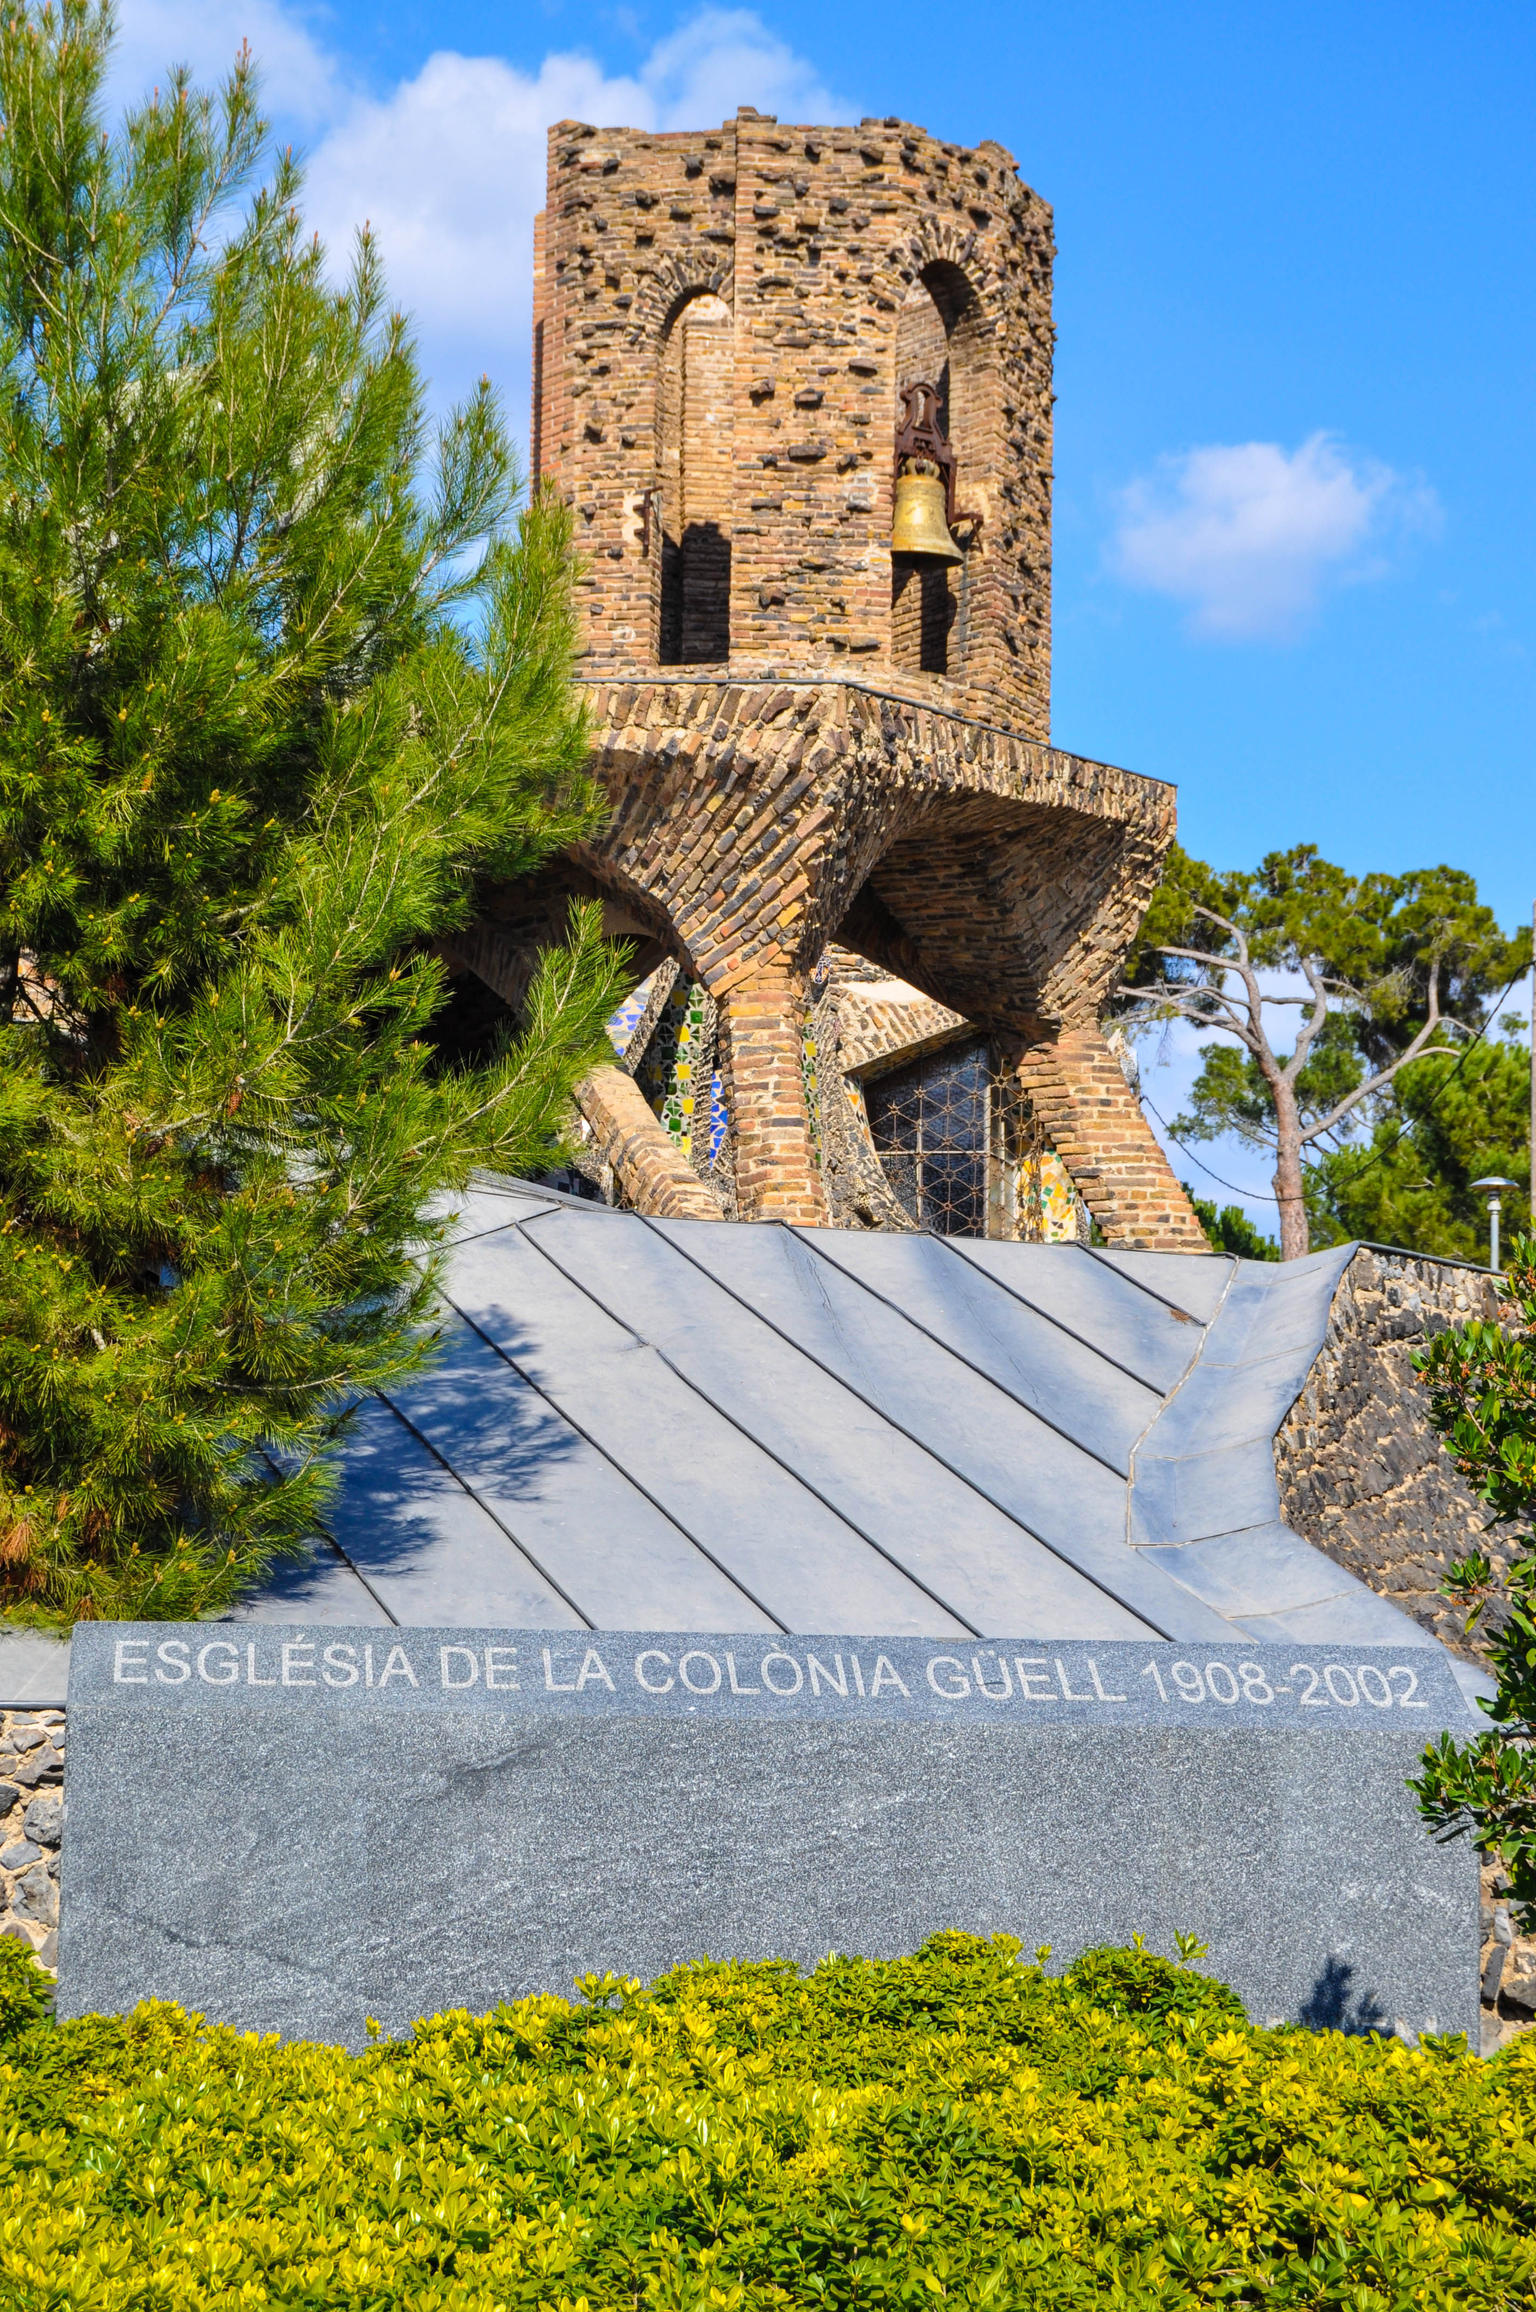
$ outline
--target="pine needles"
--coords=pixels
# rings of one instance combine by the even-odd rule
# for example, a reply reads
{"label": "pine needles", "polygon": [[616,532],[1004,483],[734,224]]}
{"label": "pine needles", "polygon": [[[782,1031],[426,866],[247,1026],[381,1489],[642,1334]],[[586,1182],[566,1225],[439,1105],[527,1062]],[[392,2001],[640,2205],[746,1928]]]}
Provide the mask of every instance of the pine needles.
{"label": "pine needles", "polygon": [[523,873],[595,824],[585,728],[567,681],[573,639],[569,517],[541,496],[519,518],[516,464],[489,384],[433,433],[407,325],[393,312],[367,235],[339,292],[303,222],[291,158],[246,198],[267,146],[248,60],[211,96],[179,75],[114,133],[99,118],[110,16],[82,0],[0,22],[0,1611],[31,1621],[217,1611],[315,1526],[347,1407],[430,1352],[433,1227],[422,1212],[480,1164],[525,1171],[557,1156],[571,1088],[592,1057],[622,977],[593,909],[579,910],[530,997],[524,1032],[479,1068],[445,1067],[431,1042],[447,983],[435,944],[470,912],[481,881]]}

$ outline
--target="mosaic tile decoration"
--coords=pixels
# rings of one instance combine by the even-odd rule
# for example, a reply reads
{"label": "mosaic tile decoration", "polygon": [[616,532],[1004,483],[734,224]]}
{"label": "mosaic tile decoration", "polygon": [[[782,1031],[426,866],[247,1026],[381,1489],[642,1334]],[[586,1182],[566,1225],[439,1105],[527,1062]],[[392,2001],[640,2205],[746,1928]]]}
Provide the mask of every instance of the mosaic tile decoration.
{"label": "mosaic tile decoration", "polygon": [[711,1076],[710,1104],[709,1159],[711,1167],[716,1164],[725,1145],[728,1131],[728,1118],[721,1075],[716,1069]]}
{"label": "mosaic tile decoration", "polygon": [[711,1104],[711,1154],[715,1153],[714,1108],[719,1099],[719,1075],[706,1068],[712,1029],[711,1005],[702,985],[679,979],[667,997],[635,1076],[643,1093],[674,1141],[691,1152],[694,1134],[693,1118],[699,1098],[709,1096]]}
{"label": "mosaic tile decoration", "polygon": [[1028,1216],[1030,1240],[1040,1242],[1078,1242],[1082,1235],[1082,1207],[1069,1173],[1055,1150],[1046,1144],[1036,1153],[1024,1156],[1019,1162],[1017,1196],[1021,1220]]}
{"label": "mosaic tile decoration", "polygon": [[817,1042],[812,1013],[808,1011],[802,1024],[801,1039],[801,1071],[812,1149],[817,1161],[821,1161]]}
{"label": "mosaic tile decoration", "polygon": [[643,1021],[656,975],[654,971],[636,987],[607,1021],[605,1030],[618,1058],[622,1060],[627,1057],[630,1041]]}

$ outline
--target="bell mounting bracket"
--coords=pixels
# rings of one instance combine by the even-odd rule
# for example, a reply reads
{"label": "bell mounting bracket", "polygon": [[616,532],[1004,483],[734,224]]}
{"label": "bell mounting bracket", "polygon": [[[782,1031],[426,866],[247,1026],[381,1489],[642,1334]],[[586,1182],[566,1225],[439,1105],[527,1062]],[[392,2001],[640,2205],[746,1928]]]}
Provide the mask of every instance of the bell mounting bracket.
{"label": "bell mounting bracket", "polygon": [[969,524],[973,538],[982,525],[982,513],[958,511],[955,504],[956,458],[940,419],[940,395],[938,385],[928,381],[916,381],[900,388],[902,412],[895,439],[895,476],[899,478],[908,460],[926,460],[936,467],[944,483],[947,526],[953,531],[957,524]]}

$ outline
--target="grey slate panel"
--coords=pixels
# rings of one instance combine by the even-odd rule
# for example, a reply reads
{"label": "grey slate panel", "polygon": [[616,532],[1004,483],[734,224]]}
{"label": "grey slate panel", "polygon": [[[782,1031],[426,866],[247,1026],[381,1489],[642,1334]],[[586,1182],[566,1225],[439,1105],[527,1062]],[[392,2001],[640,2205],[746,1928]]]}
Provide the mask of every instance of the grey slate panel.
{"label": "grey slate panel", "polygon": [[535,1190],[477,1184],[456,1195],[439,1200],[441,1207],[451,1211],[454,1217],[444,1236],[444,1243],[458,1245],[530,1217],[536,1212],[560,1210],[560,1199],[552,1192],[547,1195]]}
{"label": "grey slate panel", "polygon": [[[1234,1625],[1262,1642],[1279,1643],[1289,1639],[1300,1644],[1338,1646],[1388,1646],[1398,1649],[1418,1648],[1440,1651],[1439,1642],[1386,1600],[1358,1584],[1351,1583],[1332,1598],[1267,1614],[1248,1614],[1234,1620]],[[1349,1580],[1341,1573],[1341,1584]]]}
{"label": "grey slate panel", "polygon": [[1150,1294],[1164,1298],[1205,1324],[1214,1317],[1233,1272],[1240,1264],[1228,1256],[1129,1251],[1093,1248],[1088,1257],[1111,1267]]}
{"label": "grey slate panel", "polygon": [[473,1621],[476,1611],[509,1624],[548,1621],[551,1626],[581,1626],[582,1618],[536,1569],[496,1521],[382,1402],[373,1399],[360,1408],[346,1455],[345,1476],[330,1507],[328,1522],[338,1544],[397,1622]]}
{"label": "grey slate panel", "polygon": [[1134,1378],[1073,1335],[992,1284],[937,1236],[801,1229],[795,1232],[812,1250],[881,1295],[964,1363],[980,1369],[1009,1395],[1075,1442],[1128,1475],[1131,1449],[1161,1407],[1162,1392]]}
{"label": "grey slate panel", "polygon": [[[1017,1453],[1049,1458],[1056,1484],[1079,1497],[1057,1508],[1057,1521],[1109,1525],[1123,1514],[1121,1481],[973,1376],[779,1228],[723,1228],[707,1221],[658,1221],[616,1237],[602,1222],[562,1213],[556,1221],[530,1221],[526,1234],[616,1315],[655,1345],[710,1403],[748,1432],[853,1527],[942,1601],[954,1620],[985,1633],[1055,1627],[1085,1637],[1138,1636],[1144,1621],[1077,1573],[1086,1549],[1074,1549],[1067,1564],[902,1432],[942,1427],[952,1456],[966,1422],[954,1402],[985,1391],[990,1423],[1012,1419]],[[1120,1548],[1114,1571],[1133,1588],[1155,1588],[1135,1578]],[[998,1479],[1018,1492],[1018,1470],[999,1464]]]}
{"label": "grey slate panel", "polygon": [[1129,1533],[1138,1553],[1161,1565],[1236,1627],[1256,1637],[1325,1643],[1433,1645],[1415,1623],[1282,1525],[1274,1463],[1274,1438],[1322,1344],[1332,1297],[1353,1248],[1341,1246],[1286,1265],[1240,1263],[1203,1340],[1198,1361],[1172,1395],[1135,1454]]}
{"label": "grey slate panel", "polygon": [[1482,1700],[1493,1701],[1497,1692],[1497,1680],[1478,1665],[1451,1656],[1451,1669],[1467,1703],[1469,1713],[1480,1728],[1486,1730],[1488,1722],[1486,1715],[1479,1706]]}
{"label": "grey slate panel", "polygon": [[[1041,1617],[1051,1606],[1034,1583],[1045,1573],[1045,1555],[1016,1544],[1012,1557],[983,1565],[978,1543],[991,1532],[982,1505],[994,1504],[1155,1630],[1169,1603],[1161,1576],[1139,1566],[1124,1546],[1124,1485],[1114,1473],[957,1361],[786,1230],[655,1221],[647,1232],[696,1262],[818,1362],[794,1382],[793,1440],[803,1454],[811,1421],[829,1458],[842,1455],[844,1483],[863,1489],[897,1487],[897,1509],[919,1528],[903,1546],[907,1554],[944,1530],[932,1521],[957,1514],[958,1501],[942,1461],[977,1490],[956,1529],[960,1562],[972,1558],[968,1593],[981,1622],[947,1586],[943,1594],[981,1630],[1003,1634],[1049,1626]],[[840,1378],[892,1425],[885,1435],[868,1427],[863,1408],[831,1405]],[[589,1258],[602,1261],[605,1291],[628,1272],[593,1235]],[[930,1464],[913,1464],[902,1431],[929,1451]],[[754,1416],[760,1428],[767,1413],[791,1410],[764,1402]],[[646,1277],[664,1277],[665,1263],[652,1260]],[[701,1336],[694,1352],[707,1357],[710,1343]]]}
{"label": "grey slate panel", "polygon": [[1143,1449],[1141,1459],[1154,1449],[1160,1458],[1176,1460],[1187,1454],[1206,1454],[1274,1436],[1296,1396],[1311,1359],[1289,1354],[1253,1358],[1224,1365],[1209,1357],[1210,1335],[1198,1362],[1158,1420],[1155,1438]]}
{"label": "grey slate panel", "polygon": [[19,1629],[0,1629],[0,1708],[63,1708],[66,1702],[70,1659],[69,1644],[45,1633]]}
{"label": "grey slate panel", "polygon": [[1352,1247],[1332,1247],[1288,1264],[1246,1263],[1239,1268],[1207,1333],[1201,1362],[1219,1366],[1231,1366],[1286,1356],[1306,1367],[1322,1345],[1334,1292],[1351,1255]]}
{"label": "grey slate panel", "polygon": [[719,1629],[724,1626],[771,1631],[778,1626],[616,1467],[575,1431],[481,1335],[460,1319],[446,1327],[443,1354],[429,1373],[392,1393],[396,1405],[585,1616],[607,1628]]}
{"label": "grey slate panel", "polygon": [[1137,1456],[1131,1499],[1130,1529],[1132,1542],[1141,1553],[1152,1547],[1187,1543],[1267,1525],[1278,1517],[1278,1497],[1272,1465],[1267,1465],[1260,1451],[1241,1445],[1205,1454],[1191,1454],[1180,1457]]}
{"label": "grey slate panel", "polygon": [[1021,1299],[1075,1333],[1161,1395],[1176,1384],[1200,1349],[1202,1327],[1127,1280],[1106,1262],[1075,1245],[1017,1245],[978,1239],[949,1239],[948,1250],[980,1271],[1001,1294]]}
{"label": "grey slate panel", "polygon": [[[392,1618],[329,1535],[313,1536],[303,1558],[282,1561],[268,1574],[255,1597],[240,1604],[218,1619],[291,1623],[309,1620],[325,1624],[359,1623],[388,1626]],[[342,1482],[350,1485],[350,1469]]]}
{"label": "grey slate panel", "polygon": [[[1177,1701],[1166,1648],[1150,1643],[1048,1647],[1062,1699],[996,1692],[1006,1661],[966,1644],[945,1655],[918,1642],[876,1641],[902,1683],[875,1699],[872,1649],[859,1640],[686,1639],[475,1627],[322,1633],[374,1667],[375,1683],[326,1688],[314,1629],[242,1631],[240,1682],[154,1682],[146,1658],[167,1637],[201,1653],[198,1629],[94,1627],[77,1642],[70,1696],[70,1827],[63,1854],[60,1995],[63,2013],[119,2012],[152,1995],[237,2028],[364,2045],[367,2017],[407,2034],[415,2017],[540,1992],[569,1995],[572,1975],[611,1969],[647,1978],[708,1952],[810,1965],[829,1950],[897,1956],[944,1927],[1054,1944],[1060,1965],[1095,1943],[1198,1932],[1256,2019],[1313,2016],[1328,1985],[1359,2021],[1477,2029],[1477,1858],[1426,1837],[1405,1782],[1429,1733],[1471,1725],[1446,1659],[1420,1658],[1420,1712],[1301,1703],[1292,1645],[1273,1653],[1245,1638],[1192,1655],[1199,1665],[1254,1663],[1271,1697]],[[810,1647],[865,1659],[859,1690],[816,1691]],[[146,1675],[118,1683],[116,1645],[125,1639]],[[986,1697],[970,1686],[958,1655],[989,1671]],[[299,1676],[285,1683],[282,1643],[293,1640]]]}
{"label": "grey slate panel", "polygon": [[[748,1596],[785,1628],[807,1631],[838,1629],[920,1635],[961,1634],[965,1625],[891,1564],[666,1365],[649,1341],[630,1332],[514,1229],[476,1240],[456,1264],[451,1284],[458,1309],[580,1421],[591,1440],[691,1534],[698,1536]],[[606,1287],[610,1258],[646,1233],[643,1223],[563,1210],[556,1217],[532,1221],[530,1230],[554,1229],[562,1262],[576,1241],[587,1243]],[[721,1358],[735,1351],[749,1366],[758,1332],[738,1315],[732,1335],[715,1344]]]}
{"label": "grey slate panel", "polygon": [[402,1420],[375,1401],[348,1453],[328,1540],[304,1564],[281,1569],[245,1610],[252,1618],[567,1626],[1049,1638],[1162,1632],[1182,1645],[1246,1637],[1331,1644],[1433,1644],[1413,1623],[1283,1527],[1273,1471],[1273,1436],[1320,1346],[1346,1247],[1282,1267],[1227,1260],[741,1224],[649,1221],[525,1183],[485,1179],[457,1199],[443,1271],[452,1320],[439,1367],[395,1393]]}
{"label": "grey slate panel", "polygon": [[1241,1263],[1202,1342],[1198,1360],[1173,1392],[1136,1452],[1130,1533],[1137,1544],[1188,1541],[1278,1520],[1272,1437],[1299,1391],[1324,1337],[1332,1294],[1350,1254],[1347,1246],[1273,1269],[1258,1263]]}
{"label": "grey slate panel", "polygon": [[[1143,1552],[1224,1615],[1240,1621],[1246,1616],[1267,1617],[1338,1600],[1341,1614],[1355,1594],[1374,1602],[1374,1593],[1277,1520],[1271,1523],[1183,1545],[1151,1546]],[[1390,1643],[1401,1634],[1395,1629],[1384,1642]]]}

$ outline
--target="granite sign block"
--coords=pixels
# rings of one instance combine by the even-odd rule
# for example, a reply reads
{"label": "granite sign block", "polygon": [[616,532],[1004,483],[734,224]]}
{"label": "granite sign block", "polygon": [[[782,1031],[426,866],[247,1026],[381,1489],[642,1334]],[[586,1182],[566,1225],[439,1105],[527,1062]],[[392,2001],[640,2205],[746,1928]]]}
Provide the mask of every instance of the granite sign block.
{"label": "granite sign block", "polygon": [[830,1949],[891,1956],[948,1926],[1051,1944],[1058,1963],[1096,1942],[1199,1934],[1255,2019],[1477,2031],[1478,1878],[1471,1850],[1430,1840],[1404,1784],[1430,1734],[1471,1724],[1448,1659],[1439,1649],[680,1634],[557,1630],[287,1627],[267,1624],[81,1626],[72,1648],[59,2008],[71,2016],[165,1998],[242,2027],[359,2044],[370,2016],[395,2033],[423,2014],[569,1988],[589,1970],[649,1977],[700,1954],[814,1961]]}

